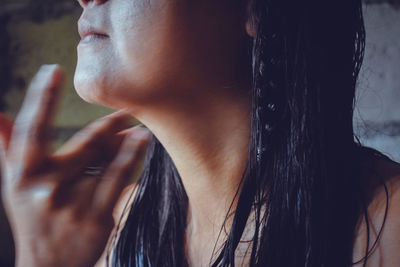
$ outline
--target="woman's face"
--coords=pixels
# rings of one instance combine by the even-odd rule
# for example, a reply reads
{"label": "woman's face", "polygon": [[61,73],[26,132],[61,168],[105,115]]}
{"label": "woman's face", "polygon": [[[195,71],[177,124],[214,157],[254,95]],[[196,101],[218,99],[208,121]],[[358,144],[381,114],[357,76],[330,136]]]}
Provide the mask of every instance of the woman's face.
{"label": "woman's face", "polygon": [[245,32],[245,5],[242,0],[129,0],[87,1],[79,0],[83,10],[78,26],[82,39],[78,47],[78,60],[74,80],[75,86],[79,95],[88,102],[97,103],[116,108],[125,108],[129,105],[143,105],[187,97],[197,97],[211,86],[228,86],[231,81],[237,78],[244,50],[243,43]]}

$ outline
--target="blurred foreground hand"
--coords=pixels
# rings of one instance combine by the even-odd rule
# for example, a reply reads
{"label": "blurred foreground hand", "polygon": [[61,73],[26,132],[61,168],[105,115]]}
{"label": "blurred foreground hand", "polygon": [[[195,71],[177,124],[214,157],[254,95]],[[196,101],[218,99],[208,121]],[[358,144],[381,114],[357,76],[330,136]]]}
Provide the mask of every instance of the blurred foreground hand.
{"label": "blurred foreground hand", "polygon": [[94,122],[76,134],[59,150],[53,153],[49,141],[49,132],[64,78],[63,73],[57,65],[47,65],[42,67],[31,83],[23,106],[14,123],[1,114],[0,119],[0,150],[2,186],[2,196],[7,215],[11,225],[16,249],[16,267],[28,266],[33,267],[93,266],[103,251],[114,224],[112,211],[123,189],[143,156],[150,134],[147,129],[140,127],[127,129],[130,117],[127,113],[117,112]]}

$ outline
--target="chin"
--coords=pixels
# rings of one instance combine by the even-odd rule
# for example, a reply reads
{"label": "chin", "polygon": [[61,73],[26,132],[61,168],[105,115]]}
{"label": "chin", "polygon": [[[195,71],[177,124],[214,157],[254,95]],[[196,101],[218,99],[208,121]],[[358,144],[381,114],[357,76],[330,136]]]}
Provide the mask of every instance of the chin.
{"label": "chin", "polygon": [[[77,93],[83,100],[89,103],[100,105],[115,109],[129,109],[152,105],[162,102],[168,95],[172,94],[171,90],[166,90],[172,87],[164,86],[168,83],[165,74],[157,75],[150,71],[138,70],[134,68],[119,68],[117,67],[104,69],[99,67],[95,68],[90,68],[86,65],[78,63],[74,77],[74,86]],[[158,76],[158,80],[153,78]],[[142,68],[147,70],[149,68]]]}
{"label": "chin", "polygon": [[104,89],[97,84],[89,81],[85,79],[81,79],[76,75],[74,78],[74,86],[76,91],[80,98],[82,98],[84,101],[92,104],[96,104],[105,105],[104,101],[106,97],[104,96],[105,94]]}
{"label": "chin", "polygon": [[101,69],[95,68],[91,68],[87,65],[78,63],[75,72],[73,81],[75,89],[78,95],[85,101],[89,103],[102,105],[109,106],[108,102],[110,98],[107,90],[110,90],[111,86],[107,86],[107,77]]}
{"label": "chin", "polygon": [[99,105],[113,109],[119,110],[122,109],[131,109],[134,107],[132,105],[134,101],[128,101],[130,100],[129,96],[124,96],[122,91],[118,87],[113,84],[115,86],[106,86],[104,83],[96,81],[85,79],[81,79],[79,75],[75,75],[74,80],[74,84],[75,90],[81,99],[88,103],[93,104]]}

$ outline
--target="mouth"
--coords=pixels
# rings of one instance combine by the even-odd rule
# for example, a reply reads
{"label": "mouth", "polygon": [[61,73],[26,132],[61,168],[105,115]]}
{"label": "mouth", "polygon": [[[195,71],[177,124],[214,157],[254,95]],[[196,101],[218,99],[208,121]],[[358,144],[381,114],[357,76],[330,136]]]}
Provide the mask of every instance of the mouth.
{"label": "mouth", "polygon": [[80,44],[86,44],[88,43],[102,41],[108,39],[109,37],[107,34],[90,31],[82,34],[81,35],[81,39]]}
{"label": "mouth", "polygon": [[80,19],[78,22],[78,31],[81,38],[81,40],[79,44],[87,44],[89,43],[103,41],[110,38],[110,36],[104,31],[100,29],[102,28],[96,27],[91,23],[85,20]]}

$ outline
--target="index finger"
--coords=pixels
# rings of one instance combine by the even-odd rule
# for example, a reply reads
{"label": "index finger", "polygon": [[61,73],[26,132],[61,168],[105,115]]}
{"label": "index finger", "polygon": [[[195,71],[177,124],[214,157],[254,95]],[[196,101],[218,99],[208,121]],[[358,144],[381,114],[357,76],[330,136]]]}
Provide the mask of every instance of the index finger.
{"label": "index finger", "polygon": [[58,65],[43,65],[32,81],[28,89],[24,103],[16,119],[10,142],[9,151],[9,155],[23,165],[22,170],[26,171],[38,165],[41,161],[47,157],[48,149],[48,136],[49,128],[53,118],[64,78],[64,74]]}

